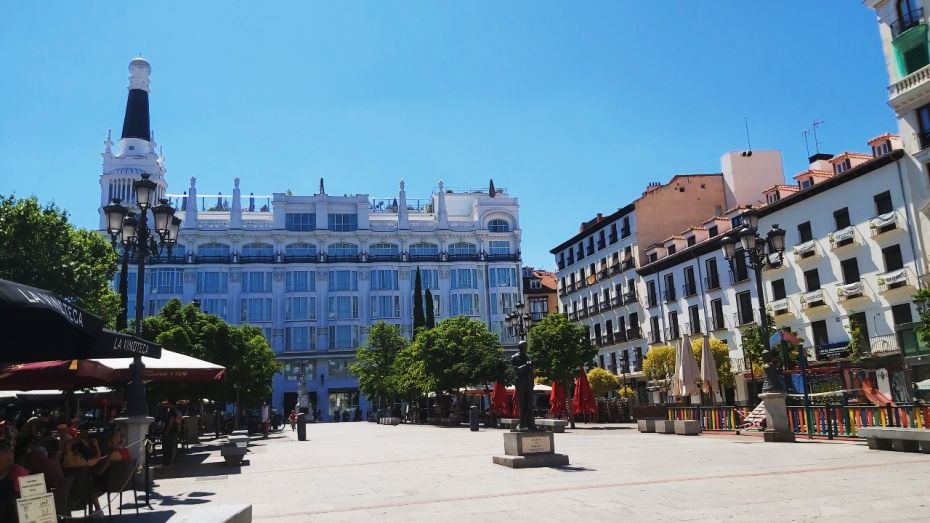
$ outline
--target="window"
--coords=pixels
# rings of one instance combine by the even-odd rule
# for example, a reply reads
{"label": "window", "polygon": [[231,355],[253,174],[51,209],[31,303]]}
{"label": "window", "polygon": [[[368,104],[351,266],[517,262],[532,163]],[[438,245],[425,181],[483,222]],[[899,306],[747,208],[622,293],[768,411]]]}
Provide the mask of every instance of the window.
{"label": "window", "polygon": [[852,284],[860,281],[860,274],[856,257],[841,261],[841,267],[843,278],[845,284]]}
{"label": "window", "polygon": [[510,229],[509,224],[506,220],[500,219],[493,219],[488,222],[488,232],[509,232]]}
{"label": "window", "polygon": [[316,217],[315,213],[286,213],[285,224],[285,229],[289,231],[312,231],[315,229],[316,221]]}
{"label": "window", "polygon": [[828,333],[825,320],[811,322],[812,335],[814,346],[819,346],[828,345],[829,343]]}
{"label": "window", "polygon": [[926,31],[906,32],[910,29],[921,24],[923,15],[922,8],[918,7],[916,0],[900,0],[897,5],[898,19],[891,23],[892,47],[895,51],[898,73],[902,78],[919,70],[928,64],[928,53],[926,37]]}
{"label": "window", "polygon": [[302,321],[315,320],[316,316],[315,297],[289,297],[285,299],[285,321]]}
{"label": "window", "polygon": [[909,324],[913,322],[913,316],[910,303],[902,303],[904,304],[892,305],[892,311],[893,321],[894,325],[898,325]]}
{"label": "window", "polygon": [[357,271],[352,271],[345,270],[341,271],[329,271],[329,291],[358,291]]}
{"label": "window", "polygon": [[224,272],[199,272],[197,275],[197,294],[226,293],[228,290],[228,273]]}
{"label": "window", "polygon": [[805,189],[811,187],[813,184],[813,180],[811,177],[807,177],[800,180],[800,187],[801,189]]}
{"label": "window", "polygon": [[491,295],[491,314],[496,315],[506,315],[514,311],[516,304],[520,302],[518,295],[514,293],[495,293]]}
{"label": "window", "polygon": [[650,318],[651,335],[650,340],[651,343],[657,343],[661,341],[661,333],[659,323],[659,316],[655,316]]}
{"label": "window", "polygon": [[883,249],[882,252],[885,265],[885,272],[893,271],[901,269],[904,267],[903,260],[900,249],[900,245],[896,244]]}
{"label": "window", "polygon": [[285,351],[308,351],[315,350],[316,341],[315,328],[307,326],[291,326],[285,328]]}
{"label": "window", "polygon": [[[516,268],[504,268],[496,267],[489,269],[489,281],[490,287],[518,287]],[[541,282],[538,280],[531,280],[531,284],[536,281],[537,285],[537,288],[541,288]]]}
{"label": "window", "polygon": [[674,278],[674,274],[666,274],[665,277],[665,302],[676,300],[676,296]]}
{"label": "window", "polygon": [[317,255],[317,249],[315,245],[306,243],[294,243],[286,246],[285,249],[285,256],[288,258],[315,258]]}
{"label": "window", "polygon": [[617,230],[617,226],[615,222],[610,225],[610,230],[608,235],[608,239],[610,244],[616,243],[618,241]]}
{"label": "window", "polygon": [[179,294],[183,292],[183,274],[182,269],[154,268],[147,274],[151,292],[158,293],[162,293]]}
{"label": "window", "polygon": [[799,243],[801,243],[809,241],[813,239],[811,225],[809,221],[800,224],[797,226],[799,237]]}
{"label": "window", "polygon": [[648,260],[650,263],[654,262],[658,260],[658,254],[655,252],[653,252],[648,255]]}
{"label": "window", "polygon": [[459,243],[455,243],[449,246],[448,251],[449,256],[472,256],[477,254],[477,249],[475,245],[470,243],[460,242]]}
{"label": "window", "polygon": [[710,258],[705,261],[707,275],[706,280],[706,286],[708,290],[717,289],[720,287],[719,281],[719,277],[716,258]]}
{"label": "window", "polygon": [[689,307],[689,312],[690,334],[697,334],[702,332],[701,327],[699,307],[696,305]]}
{"label": "window", "polygon": [[409,254],[414,257],[423,256],[425,257],[430,256],[434,257],[438,255],[439,250],[437,244],[427,243],[419,243],[409,246]]}
{"label": "window", "polygon": [[355,296],[330,296],[328,299],[328,317],[330,320],[351,319],[358,319],[358,298]]}
{"label": "window", "polygon": [[162,299],[148,299],[148,307],[146,315],[150,316],[157,315],[160,311],[170,300],[166,298]]}
{"label": "window", "polygon": [[371,320],[391,318],[400,318],[401,314],[400,307],[400,297],[396,295],[389,295],[385,296],[371,296]]}
{"label": "window", "polygon": [[743,325],[751,323],[754,321],[754,317],[752,307],[751,295],[749,291],[744,291],[736,295],[737,303],[737,315],[739,324]]}
{"label": "window", "polygon": [[714,330],[719,330],[725,328],[724,321],[724,316],[722,303],[722,299],[716,299],[712,300],[711,304],[713,327]]}
{"label": "window", "polygon": [[450,271],[451,283],[451,289],[477,289],[477,273],[476,269],[454,269]]}
{"label": "window", "polygon": [[667,255],[671,255],[675,253],[677,250],[677,249],[675,244],[670,244],[667,248]]}
{"label": "window", "polygon": [[358,245],[347,243],[336,243],[334,244],[330,244],[327,248],[327,257],[334,259],[339,259],[354,258],[358,256]]}
{"label": "window", "polygon": [[930,105],[926,105],[917,109],[918,136],[921,149],[927,148],[930,144]]}
{"label": "window", "polygon": [[224,258],[228,259],[230,253],[230,249],[229,245],[218,243],[208,243],[200,246],[197,249],[197,257],[200,258],[215,259]]}
{"label": "window", "polygon": [[369,246],[368,252],[371,257],[395,257],[399,256],[399,249],[398,245],[389,243],[379,243]]}
{"label": "window", "polygon": [[531,298],[529,301],[529,311],[534,321],[540,321],[548,312],[548,300],[544,298]]}
{"label": "window", "polygon": [[669,339],[678,339],[680,336],[680,328],[678,322],[678,314],[675,310],[668,313],[669,331]]}
{"label": "window", "polygon": [[850,220],[849,216],[848,207],[843,208],[833,212],[834,220],[835,220],[836,230],[840,230],[850,226]]}
{"label": "window", "polygon": [[541,280],[535,279],[531,280],[529,280],[529,288],[532,289],[542,289],[542,285]]}
{"label": "window", "polygon": [[228,307],[228,300],[224,298],[208,298],[200,300],[200,309],[205,313],[215,315],[227,321]]}
{"label": "window", "polygon": [[772,300],[783,300],[786,296],[785,282],[784,279],[780,279],[771,281]]}
{"label": "window", "polygon": [[247,293],[268,293],[272,292],[272,273],[269,271],[249,271],[242,273],[242,292]]}
{"label": "window", "polygon": [[712,237],[710,238],[716,237],[719,233],[719,231],[718,226],[714,225],[715,226],[712,226],[707,229],[709,237]]}
{"label": "window", "polygon": [[506,255],[510,254],[510,241],[499,241],[493,240],[489,242],[489,254],[494,255]]}
{"label": "window", "polygon": [[849,170],[851,165],[850,161],[847,157],[844,161],[836,163],[834,167],[835,174],[841,174]]}
{"label": "window", "polygon": [[254,258],[270,258],[274,256],[274,249],[272,245],[263,243],[251,243],[243,246],[241,250],[241,254],[245,259]]}
{"label": "window", "polygon": [[[358,348],[358,327],[355,325],[340,325],[336,326],[329,326],[329,350],[339,350],[354,349]],[[348,373],[347,365],[352,360],[330,360],[330,371],[329,376],[334,377],[341,377],[338,372],[333,376],[333,361],[345,362],[343,369],[343,373]]]}
{"label": "window", "polygon": [[874,196],[874,198],[877,214],[880,215],[889,213],[893,211],[892,199],[889,190]]}
{"label": "window", "polygon": [[633,339],[639,337],[639,330],[638,313],[634,312],[629,315],[629,321],[630,339]]}
{"label": "window", "polygon": [[733,262],[733,282],[741,282],[749,279],[746,257],[742,248],[736,250],[736,256]]}
{"label": "window", "polygon": [[692,246],[696,244],[696,236],[689,236],[686,241],[688,246]]}
{"label": "window", "polygon": [[243,298],[241,301],[241,310],[240,321],[249,323],[256,322],[268,322],[272,320],[271,306],[273,301],[269,298]]}
{"label": "window", "polygon": [[286,292],[307,292],[315,290],[315,273],[311,271],[290,271],[286,273]]}
{"label": "window", "polygon": [[628,237],[631,233],[630,220],[629,216],[625,216],[623,219],[621,229],[621,237],[624,238]]}
{"label": "window", "polygon": [[479,298],[478,294],[472,294],[451,294],[451,315],[454,316],[462,315],[471,316],[479,316]]}
{"label": "window", "polygon": [[652,280],[647,282],[647,302],[649,307],[653,307],[657,305],[657,301],[655,281]]}
{"label": "window", "polygon": [[[372,270],[370,275],[371,277],[371,290],[398,290],[398,270]],[[422,282],[422,272],[421,274],[421,284]]]}
{"label": "window", "polygon": [[355,213],[338,213],[336,214],[328,214],[328,230],[338,232],[356,231],[358,228],[358,215]]}
{"label": "window", "polygon": [[804,272],[804,276],[806,288],[806,292],[811,292],[817,290],[821,288],[818,269],[815,268]]}
{"label": "window", "polygon": [[697,290],[693,266],[689,266],[684,269],[685,283],[685,296],[692,296],[696,294]]}
{"label": "window", "polygon": [[421,284],[424,291],[427,289],[435,290],[439,289],[439,272],[435,269],[420,269],[421,279]]}
{"label": "window", "polygon": [[891,145],[890,141],[886,141],[881,142],[878,146],[872,146],[872,153],[875,158],[882,156],[891,152]]}

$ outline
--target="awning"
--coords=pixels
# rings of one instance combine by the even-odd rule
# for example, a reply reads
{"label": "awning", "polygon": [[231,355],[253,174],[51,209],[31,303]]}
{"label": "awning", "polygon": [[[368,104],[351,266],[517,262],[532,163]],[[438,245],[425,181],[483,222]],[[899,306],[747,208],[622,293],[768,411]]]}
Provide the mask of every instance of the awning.
{"label": "awning", "polygon": [[[145,367],[144,372],[144,380],[156,382],[175,382],[198,383],[213,382],[221,380],[225,373],[225,367],[202,360],[168,350],[161,350],[161,359],[155,359],[148,357],[142,357],[142,361]],[[111,383],[125,383],[131,380],[130,366],[134,358],[118,358],[115,359],[89,360],[105,366],[112,370],[109,376]]]}
{"label": "awning", "polygon": [[103,386],[109,384],[112,370],[106,366],[94,360],[57,360],[5,365],[0,368],[0,390],[11,390],[22,391],[52,389],[72,390],[89,387]]}

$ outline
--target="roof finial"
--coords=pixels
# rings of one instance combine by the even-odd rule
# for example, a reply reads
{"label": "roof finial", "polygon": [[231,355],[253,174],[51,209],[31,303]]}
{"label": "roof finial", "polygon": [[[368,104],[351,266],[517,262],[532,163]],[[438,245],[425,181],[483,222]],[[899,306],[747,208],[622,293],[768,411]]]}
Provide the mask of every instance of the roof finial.
{"label": "roof finial", "polygon": [[319,184],[319,194],[323,195],[324,194],[325,194],[324,184],[324,180],[321,176]]}
{"label": "roof finial", "polygon": [[490,179],[489,190],[489,195],[492,199],[496,196],[496,192],[494,184],[493,179]]}

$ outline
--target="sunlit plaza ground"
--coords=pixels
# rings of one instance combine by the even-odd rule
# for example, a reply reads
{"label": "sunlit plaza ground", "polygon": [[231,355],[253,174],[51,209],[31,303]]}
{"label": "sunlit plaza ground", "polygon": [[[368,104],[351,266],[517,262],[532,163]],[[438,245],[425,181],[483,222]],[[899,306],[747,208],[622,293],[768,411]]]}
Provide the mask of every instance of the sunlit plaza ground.
{"label": "sunlit plaza ground", "polygon": [[370,423],[308,424],[308,441],[300,442],[289,429],[266,440],[253,440],[247,463],[239,468],[224,467],[214,444],[195,447],[169,473],[177,477],[157,480],[155,509],[182,513],[204,504],[252,504],[254,521],[504,521],[805,521],[930,521],[930,455],[868,450],[864,442],[817,441],[769,445],[756,436],[708,435],[695,437],[638,433],[634,425],[587,426],[556,435],[556,451],[570,455],[570,467],[514,470],[491,463],[492,455],[503,454],[502,431],[424,426],[383,426]]}

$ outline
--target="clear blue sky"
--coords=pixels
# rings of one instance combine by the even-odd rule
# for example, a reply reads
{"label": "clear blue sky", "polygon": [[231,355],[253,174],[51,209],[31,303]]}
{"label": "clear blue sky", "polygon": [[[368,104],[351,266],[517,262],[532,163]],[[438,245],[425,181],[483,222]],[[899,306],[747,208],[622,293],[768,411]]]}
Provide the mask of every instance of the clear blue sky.
{"label": "clear blue sky", "polygon": [[746,149],[743,116],[750,120],[753,149],[781,148],[788,177],[806,167],[802,130],[816,119],[825,121],[819,134],[825,151],[863,150],[867,138],[897,128],[886,102],[886,77],[874,13],[856,1],[797,1],[769,2],[481,2],[117,2],[19,2],[0,5],[0,193],[32,194],[68,209],[77,225],[96,228],[101,145],[108,129],[121,130],[129,59],[141,52],[152,64],[152,125],[166,152],[170,190],[180,192],[195,175],[201,192],[231,192],[233,176],[241,176],[243,191],[313,193],[324,176],[329,194],[368,193],[375,197],[394,195],[403,177],[410,196],[427,196],[441,178],[450,187],[484,187],[490,178],[520,198],[525,264],[553,267],[549,249],[574,234],[581,221],[628,204],[651,181],[665,181],[677,173],[719,171],[719,156],[726,151]]}

